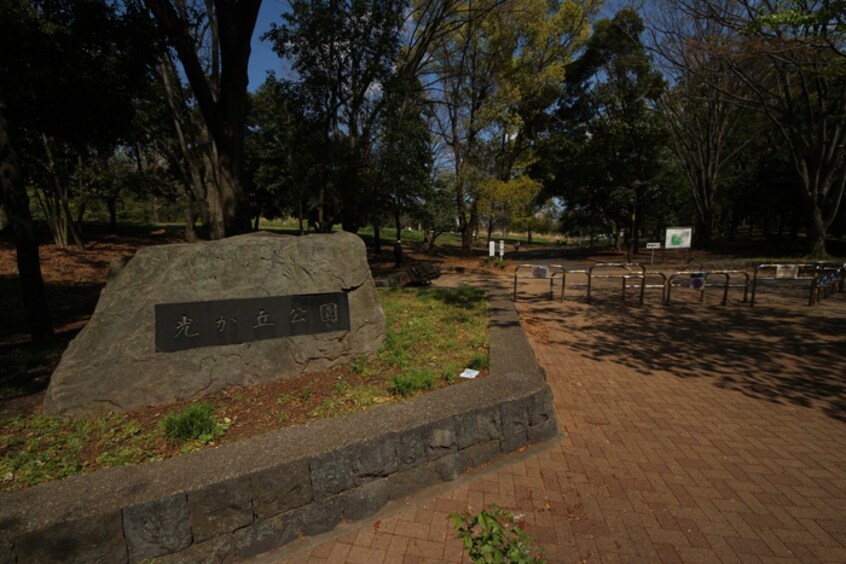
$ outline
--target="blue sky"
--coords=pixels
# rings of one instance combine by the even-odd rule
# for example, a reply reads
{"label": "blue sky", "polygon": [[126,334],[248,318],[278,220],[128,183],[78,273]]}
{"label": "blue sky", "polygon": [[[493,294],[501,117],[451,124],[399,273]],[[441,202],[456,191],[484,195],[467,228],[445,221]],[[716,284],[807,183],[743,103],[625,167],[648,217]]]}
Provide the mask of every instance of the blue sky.
{"label": "blue sky", "polygon": [[289,9],[287,0],[264,0],[261,6],[252,42],[252,49],[248,71],[249,77],[249,89],[252,93],[264,82],[267,72],[273,70],[280,74],[281,66],[281,61],[273,51],[269,42],[260,40],[261,36],[269,30],[272,22],[280,22],[282,13]]}

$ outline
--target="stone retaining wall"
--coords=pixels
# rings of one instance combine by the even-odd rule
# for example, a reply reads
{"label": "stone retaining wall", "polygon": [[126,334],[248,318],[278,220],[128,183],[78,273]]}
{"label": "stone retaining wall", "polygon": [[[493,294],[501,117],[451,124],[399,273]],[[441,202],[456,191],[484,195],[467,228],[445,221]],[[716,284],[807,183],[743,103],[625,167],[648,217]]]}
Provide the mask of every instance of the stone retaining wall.
{"label": "stone retaining wall", "polygon": [[302,534],[315,535],[332,529],[343,520],[357,520],[377,512],[388,500],[400,499],[426,486],[455,479],[463,472],[531,443],[557,436],[551,393],[518,322],[514,307],[503,292],[491,296],[491,357],[489,377],[421,396],[417,400],[283,430],[198,453],[157,462],[105,470],[0,495],[0,562],[71,561],[102,562],[137,561],[158,557],[165,561],[205,561],[247,557],[286,543]]}

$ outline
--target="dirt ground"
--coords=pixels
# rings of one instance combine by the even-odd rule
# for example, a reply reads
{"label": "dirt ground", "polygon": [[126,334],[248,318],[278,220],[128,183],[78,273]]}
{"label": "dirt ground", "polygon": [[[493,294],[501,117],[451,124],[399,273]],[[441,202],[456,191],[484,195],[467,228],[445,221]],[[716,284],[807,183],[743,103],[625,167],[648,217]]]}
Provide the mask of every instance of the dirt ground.
{"label": "dirt ground", "polygon": [[[228,442],[260,434],[277,428],[300,424],[315,417],[341,414],[361,408],[355,404],[362,399],[350,394],[346,397],[339,390],[362,388],[374,383],[347,367],[338,367],[327,372],[310,374],[253,387],[220,392],[209,399],[220,416],[231,420],[231,425],[220,442]],[[108,279],[112,261],[132,254],[143,246],[183,242],[179,238],[162,231],[117,235],[91,232],[85,249],[61,248],[51,244],[43,244],[40,249],[43,276],[60,351],[78,332],[92,315],[100,293]],[[0,352],[25,350],[29,347],[13,244],[0,238]],[[54,358],[43,358],[29,370],[30,382],[25,393],[0,400],[0,417],[39,414],[50,376],[58,359],[58,352]],[[478,259],[460,259],[423,253],[411,246],[406,246],[401,269],[418,262],[435,263],[460,269],[469,269],[479,265]],[[185,403],[137,409],[127,415],[144,431],[151,429],[165,417],[182,409]],[[396,270],[391,246],[386,243],[378,256],[368,249],[368,257],[375,278],[385,277]],[[161,443],[150,456],[167,457],[178,453],[178,447]],[[398,401],[388,393],[366,400],[375,405]]]}

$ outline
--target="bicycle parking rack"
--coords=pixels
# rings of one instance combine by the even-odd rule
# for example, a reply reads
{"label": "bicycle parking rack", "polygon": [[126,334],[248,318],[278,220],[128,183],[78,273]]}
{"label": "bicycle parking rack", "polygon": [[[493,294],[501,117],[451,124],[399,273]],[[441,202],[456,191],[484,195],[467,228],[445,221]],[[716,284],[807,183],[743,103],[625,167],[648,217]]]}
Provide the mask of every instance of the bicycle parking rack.
{"label": "bicycle parking rack", "polygon": [[[643,290],[650,289],[661,289],[661,302],[664,303],[666,298],[667,286],[667,275],[662,272],[656,271],[648,271],[644,273],[644,285]],[[660,284],[648,284],[647,281],[650,277],[658,277],[662,280]],[[641,304],[643,303],[643,299],[641,299]]]}
{"label": "bicycle parking rack", "polygon": [[[560,265],[548,264],[520,264],[515,269],[513,291],[513,301],[517,301],[518,289],[518,279],[523,278],[542,279],[549,280],[549,285],[550,299],[554,298],[554,279],[556,274],[563,274],[565,268]],[[531,269],[531,276],[519,276],[521,269]],[[562,283],[562,294],[561,298],[563,301],[563,296],[564,288]]]}
{"label": "bicycle parking rack", "polygon": [[[807,280],[809,284],[809,292],[808,305],[813,307],[820,299],[820,294],[823,298],[829,296],[833,293],[834,289],[839,287],[839,291],[843,292],[846,279],[846,265],[828,262],[803,262],[799,263],[763,263],[755,265],[752,280],[752,289],[750,305],[755,306],[755,301],[758,281],[786,281]],[[772,270],[773,274],[770,278],[758,274],[762,271]]]}
{"label": "bicycle parking rack", "polygon": [[[823,262],[806,263],[764,263],[756,265],[752,277],[746,270],[682,270],[668,275],[659,271],[647,271],[646,266],[636,263],[597,263],[586,269],[566,269],[560,264],[520,264],[515,268],[513,300],[517,300],[519,278],[548,279],[550,299],[554,299],[556,282],[560,276],[561,283],[560,301],[563,301],[567,288],[587,288],[587,302],[591,303],[594,281],[602,279],[621,279],[621,299],[626,302],[628,290],[638,291],[639,304],[643,305],[646,289],[662,289],[661,302],[666,305],[671,304],[672,289],[683,285],[674,283],[682,277],[702,281],[691,285],[699,292],[699,301],[703,303],[706,289],[713,287],[722,288],[721,306],[727,305],[729,288],[743,288],[743,303],[755,304],[757,285],[759,281],[786,280],[806,280],[810,283],[808,305],[814,305],[838,290],[842,292],[846,283],[846,264]],[[575,283],[571,282],[573,276],[585,276],[585,282]],[[765,277],[760,273],[769,269],[775,271],[771,277]],[[531,269],[531,276],[520,275],[527,269]],[[711,282],[715,277],[721,277],[719,282]],[[655,279],[660,279],[660,283],[655,283]]]}
{"label": "bicycle parking rack", "polygon": [[[633,287],[633,285],[628,284],[628,280],[633,278],[641,280],[641,292],[640,303],[643,303],[644,282],[646,270],[645,266],[635,263],[599,263],[591,266],[588,270],[587,293],[587,302],[590,303],[592,295],[592,284],[594,279],[609,279],[618,278],[622,279],[622,286],[623,298],[625,301],[625,291],[627,287]],[[598,274],[594,274],[595,269],[624,269],[625,272],[614,272]],[[633,272],[633,268],[639,269],[639,272]]]}
{"label": "bicycle parking rack", "polygon": [[814,305],[819,302],[821,298],[829,298],[837,288],[842,292],[846,281],[846,264],[841,266],[831,265],[822,265],[815,271],[813,280],[811,286],[809,300],[809,305]]}
{"label": "bicycle parking rack", "polygon": [[[698,271],[687,270],[675,272],[668,278],[664,304],[670,305],[672,288],[674,287],[673,283],[678,277],[685,276],[692,280],[701,279],[701,285],[698,289],[700,294],[699,301],[703,303],[706,287],[717,286],[717,284],[708,284],[709,278],[716,275],[724,278],[720,285],[723,289],[723,296],[721,301],[721,305],[725,306],[727,302],[729,288],[734,287],[744,287],[743,303],[747,303],[749,283],[749,275],[745,271],[733,270]],[[736,284],[731,284],[732,275],[739,275],[744,277],[744,283]]]}
{"label": "bicycle parking rack", "polygon": [[[588,285],[587,278],[589,275],[588,270],[582,269],[568,269],[561,272],[562,280],[561,301],[563,301],[566,289],[568,287],[567,282],[567,277],[573,275],[582,275],[586,277],[586,282],[576,284],[572,283],[568,286],[571,288],[584,287],[585,289]],[[552,275],[554,277],[556,273]]]}

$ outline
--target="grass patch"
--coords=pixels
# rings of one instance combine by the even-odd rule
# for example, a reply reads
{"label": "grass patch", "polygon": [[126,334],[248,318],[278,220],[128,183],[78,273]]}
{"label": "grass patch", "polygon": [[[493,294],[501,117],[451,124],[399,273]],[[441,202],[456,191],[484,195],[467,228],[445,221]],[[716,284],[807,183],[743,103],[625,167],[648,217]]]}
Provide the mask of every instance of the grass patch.
{"label": "grass patch", "polygon": [[467,367],[472,369],[479,370],[487,369],[489,366],[489,356],[486,351],[486,353],[475,353],[468,363]]}
{"label": "grass patch", "polygon": [[161,424],[162,431],[167,439],[176,442],[185,442],[206,436],[211,437],[215,430],[216,424],[214,417],[214,406],[207,403],[191,404],[180,412],[165,418]]}
{"label": "grass patch", "polygon": [[[289,380],[220,392],[195,403],[147,408],[123,414],[111,414],[74,420],[35,413],[24,417],[0,418],[0,491],[7,491],[112,466],[156,460],[320,418],[342,415],[409,398],[427,390],[445,387],[461,380],[457,376],[466,367],[487,367],[488,335],[487,301],[483,292],[466,286],[454,289],[417,288],[380,291],[380,300],[387,319],[386,343],[378,354],[356,357],[349,366],[318,374],[306,374]],[[11,394],[30,393],[26,383],[34,369],[50,375],[62,351],[62,346],[13,352],[13,346],[0,352],[0,360],[12,369],[4,371],[2,383],[19,382],[8,387]]]}
{"label": "grass patch", "polygon": [[[451,289],[413,289],[391,290],[384,292],[382,303],[390,328],[386,344],[377,361],[368,363],[365,373],[389,371],[391,383],[396,378],[416,380],[421,383],[424,379],[419,374],[443,375],[441,380],[450,380],[443,374],[447,367],[467,367],[474,357],[481,355],[487,356],[488,332],[487,304],[484,292],[466,285]],[[402,384],[395,389],[407,390],[408,386]]]}
{"label": "grass patch", "polygon": [[401,374],[392,378],[389,390],[391,393],[402,397],[412,396],[419,391],[431,389],[435,382],[434,374],[428,370],[423,369],[407,373]]}

